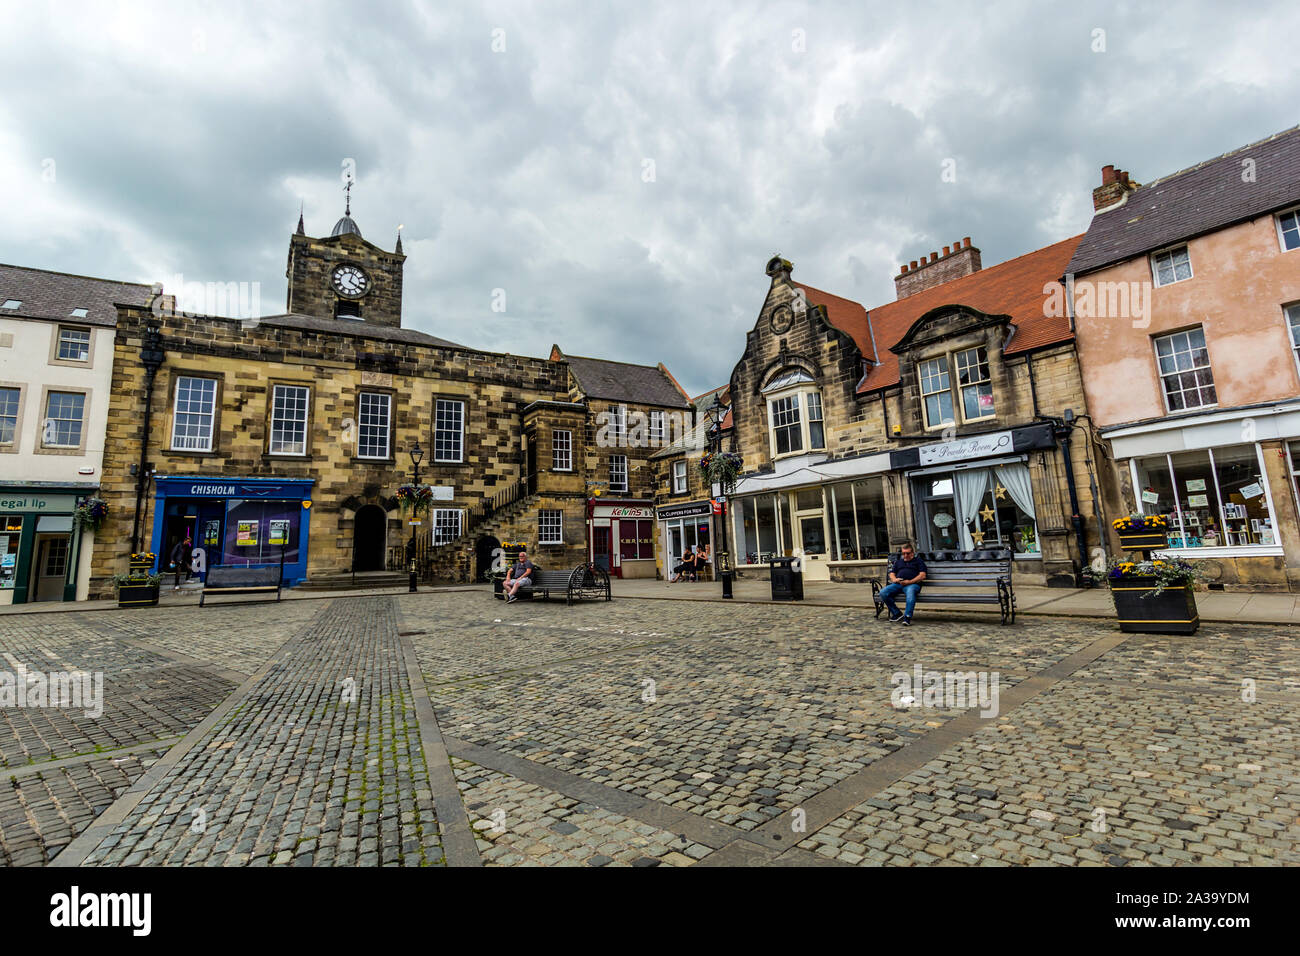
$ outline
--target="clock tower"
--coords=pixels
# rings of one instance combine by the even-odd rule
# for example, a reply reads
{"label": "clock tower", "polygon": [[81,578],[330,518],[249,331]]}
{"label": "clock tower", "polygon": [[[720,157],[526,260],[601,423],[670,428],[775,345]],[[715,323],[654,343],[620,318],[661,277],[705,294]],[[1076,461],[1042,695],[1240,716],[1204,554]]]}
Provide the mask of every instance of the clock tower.
{"label": "clock tower", "polygon": [[286,273],[288,284],[286,311],[292,314],[341,319],[389,327],[401,327],[402,283],[404,256],[399,235],[394,253],[388,252],[364,239],[356,223],[350,216],[350,195],[343,215],[335,225],[329,237],[313,238],[306,235],[301,213],[296,233],[291,236]]}

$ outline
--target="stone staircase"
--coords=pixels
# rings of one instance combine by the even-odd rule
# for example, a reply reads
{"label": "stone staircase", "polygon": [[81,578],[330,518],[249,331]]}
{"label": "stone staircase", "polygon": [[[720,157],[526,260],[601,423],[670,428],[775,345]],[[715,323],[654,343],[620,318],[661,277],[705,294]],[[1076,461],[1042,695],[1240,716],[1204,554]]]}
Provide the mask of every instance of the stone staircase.
{"label": "stone staircase", "polygon": [[417,542],[417,553],[420,557],[421,579],[470,583],[474,577],[475,545],[482,536],[490,536],[504,541],[502,532],[521,514],[535,507],[539,496],[535,493],[528,493],[526,483],[520,482],[505,489],[492,499],[491,505],[480,511],[470,511],[461,535],[452,541],[436,546],[429,545],[431,531],[426,531],[423,539]]}
{"label": "stone staircase", "polygon": [[358,572],[354,575],[349,570],[314,574],[294,587],[295,591],[367,590],[406,587],[409,581],[409,573],[402,571],[378,571]]}

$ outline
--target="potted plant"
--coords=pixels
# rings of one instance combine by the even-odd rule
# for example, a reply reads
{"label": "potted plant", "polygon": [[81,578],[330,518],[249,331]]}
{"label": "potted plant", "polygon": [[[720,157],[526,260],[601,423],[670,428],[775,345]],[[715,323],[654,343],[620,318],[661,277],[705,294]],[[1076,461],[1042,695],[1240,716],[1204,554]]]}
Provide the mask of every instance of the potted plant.
{"label": "potted plant", "polygon": [[1125,550],[1136,551],[1167,548],[1168,544],[1167,537],[1167,519],[1162,515],[1147,515],[1134,514],[1112,521],[1112,527],[1117,531],[1121,545]]}
{"label": "potted plant", "polygon": [[129,560],[129,567],[131,571],[147,571],[153,568],[156,556],[153,552],[142,552],[140,553],[131,553]]}
{"label": "potted plant", "polygon": [[158,606],[162,575],[144,570],[134,569],[125,574],[114,575],[112,580],[117,589],[119,607]]}
{"label": "potted plant", "polygon": [[1193,591],[1195,583],[1202,577],[1200,567],[1180,560],[1161,560],[1134,562],[1111,559],[1101,570],[1091,566],[1084,573],[1094,579],[1104,576],[1109,585],[1121,630],[1126,633],[1194,634],[1200,625]]}

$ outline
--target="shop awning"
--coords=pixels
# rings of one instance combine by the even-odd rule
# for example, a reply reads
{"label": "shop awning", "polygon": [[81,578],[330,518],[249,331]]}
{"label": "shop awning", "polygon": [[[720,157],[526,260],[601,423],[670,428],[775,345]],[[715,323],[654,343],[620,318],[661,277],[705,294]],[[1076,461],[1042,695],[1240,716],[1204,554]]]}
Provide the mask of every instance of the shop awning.
{"label": "shop awning", "polygon": [[890,454],[885,452],[869,456],[831,461],[819,456],[804,456],[779,462],[777,470],[772,473],[741,478],[737,482],[734,494],[738,496],[845,480],[888,472],[890,468]]}

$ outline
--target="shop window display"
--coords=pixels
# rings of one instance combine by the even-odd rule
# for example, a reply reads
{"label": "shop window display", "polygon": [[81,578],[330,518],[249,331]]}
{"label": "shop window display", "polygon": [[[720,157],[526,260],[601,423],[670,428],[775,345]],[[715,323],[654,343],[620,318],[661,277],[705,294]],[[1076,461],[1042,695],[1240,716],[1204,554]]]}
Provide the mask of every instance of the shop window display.
{"label": "shop window display", "polygon": [[1138,503],[1143,514],[1164,514],[1168,523],[1167,539],[1170,548],[1190,549],[1215,547],[1276,546],[1277,539],[1256,446],[1242,445],[1167,454],[1134,460],[1133,465]]}

